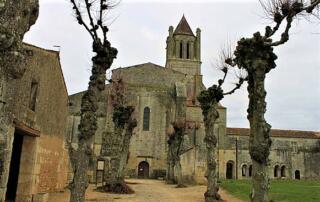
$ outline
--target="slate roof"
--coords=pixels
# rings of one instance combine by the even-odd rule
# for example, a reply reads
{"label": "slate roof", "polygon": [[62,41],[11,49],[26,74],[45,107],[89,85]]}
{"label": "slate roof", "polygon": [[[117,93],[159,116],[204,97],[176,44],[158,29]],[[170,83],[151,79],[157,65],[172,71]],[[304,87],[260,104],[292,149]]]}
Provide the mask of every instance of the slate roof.
{"label": "slate roof", "polygon": [[[293,138],[305,138],[316,139],[320,139],[320,133],[315,131],[306,131],[292,130],[288,130],[272,129],[271,132],[271,136],[274,137]],[[227,135],[250,136],[250,129],[246,128],[227,128]]]}
{"label": "slate roof", "polygon": [[194,36],[193,32],[188,23],[184,15],[183,16],[179,23],[174,32],[174,35],[181,34],[185,35],[189,35]]}

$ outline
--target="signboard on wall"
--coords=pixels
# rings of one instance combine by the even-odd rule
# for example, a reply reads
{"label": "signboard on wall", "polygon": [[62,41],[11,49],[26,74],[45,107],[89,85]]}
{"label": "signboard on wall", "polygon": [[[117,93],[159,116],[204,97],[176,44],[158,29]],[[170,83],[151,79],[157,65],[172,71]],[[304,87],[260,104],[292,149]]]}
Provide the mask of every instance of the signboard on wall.
{"label": "signboard on wall", "polygon": [[106,162],[99,160],[97,163],[97,170],[99,171],[103,171],[105,166],[104,167],[105,163]]}

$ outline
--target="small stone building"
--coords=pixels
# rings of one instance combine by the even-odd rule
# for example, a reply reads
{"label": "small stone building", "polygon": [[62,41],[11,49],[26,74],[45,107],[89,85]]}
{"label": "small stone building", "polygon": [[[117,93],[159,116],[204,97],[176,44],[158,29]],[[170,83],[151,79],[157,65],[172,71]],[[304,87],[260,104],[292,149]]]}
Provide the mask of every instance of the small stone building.
{"label": "small stone building", "polygon": [[[204,135],[204,128],[202,112],[196,97],[205,87],[202,82],[201,67],[201,32],[198,28],[195,35],[183,15],[179,24],[175,29],[170,25],[167,41],[166,63],[164,67],[151,63],[142,64],[113,70],[112,79],[121,78],[125,83],[128,100],[135,108],[135,114],[139,124],[134,130],[134,134],[131,140],[127,170],[127,176],[132,177],[154,178],[165,177],[167,166],[167,150],[168,130],[172,122],[183,119],[186,123],[186,132],[183,143],[183,153],[181,157],[182,169],[184,179],[190,182],[194,181],[201,183],[205,182],[204,176],[206,164],[206,148],[203,141]],[[271,157],[272,167],[279,166],[279,175],[277,169],[277,177],[281,175],[281,169],[285,173],[285,177],[294,177],[296,170],[300,178],[319,177],[319,172],[316,168],[320,159],[317,145],[320,138],[315,132],[295,131],[283,131],[273,130],[274,142]],[[220,116],[216,128],[219,139],[218,161],[220,178],[241,178],[248,177],[250,173],[250,157],[248,153],[248,129],[226,128],[226,108],[219,106]],[[93,145],[94,152],[98,159],[107,159],[103,152],[104,141],[111,135],[113,126],[110,93],[112,86],[110,83],[99,99],[98,126]],[[71,105],[70,110],[68,133],[72,142],[77,143],[78,126],[80,119],[80,105],[83,92],[69,96]],[[93,181],[102,177],[97,170],[102,169],[108,170],[108,161],[104,165],[95,162],[90,173]],[[246,174],[242,177],[242,168]],[[270,171],[270,175],[274,173]]]}
{"label": "small stone building", "polygon": [[[18,79],[9,79],[7,82],[1,81],[0,88],[0,100],[1,98],[0,110],[6,109],[9,113],[10,118],[5,117],[1,117],[0,133],[0,201],[37,201],[42,197],[44,197],[46,192],[51,192],[63,189],[67,184],[69,165],[68,153],[65,147],[65,141],[66,125],[68,114],[68,96],[60,64],[59,52],[47,50],[26,44],[24,46],[27,52],[27,61],[26,70],[22,77]],[[10,89],[10,97],[6,97],[7,93],[4,93]],[[7,124],[5,120],[11,121]]]}
{"label": "small stone building", "polygon": [[[281,130],[271,129],[272,143],[269,159],[269,178],[274,179],[320,179],[320,133],[311,131]],[[226,128],[226,133],[222,134],[219,132],[217,151],[217,161],[218,165],[217,169],[217,173],[220,179],[249,179],[252,175],[252,165],[249,153],[249,137],[250,129],[244,128]],[[199,183],[205,183],[206,179],[203,177],[206,169],[206,151],[205,144],[201,143],[195,147],[196,148],[182,155],[182,168],[183,175],[186,181],[195,181]],[[221,123],[215,130],[225,130],[225,126]]]}

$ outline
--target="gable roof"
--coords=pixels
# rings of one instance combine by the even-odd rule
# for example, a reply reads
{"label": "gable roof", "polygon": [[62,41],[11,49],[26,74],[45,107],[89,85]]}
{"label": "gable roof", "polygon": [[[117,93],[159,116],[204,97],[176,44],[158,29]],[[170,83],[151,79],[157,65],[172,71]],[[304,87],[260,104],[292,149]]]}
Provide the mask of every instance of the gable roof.
{"label": "gable roof", "polygon": [[[311,131],[290,130],[284,130],[276,129],[272,129],[271,132],[271,136],[274,137],[293,138],[305,138],[316,139],[320,139],[320,137],[319,132]],[[227,128],[227,132],[226,130],[227,135],[250,136],[250,129],[248,128]]]}
{"label": "gable roof", "polygon": [[194,36],[193,32],[188,23],[184,15],[183,16],[179,23],[174,32],[174,35],[180,34],[185,35],[189,35]]}

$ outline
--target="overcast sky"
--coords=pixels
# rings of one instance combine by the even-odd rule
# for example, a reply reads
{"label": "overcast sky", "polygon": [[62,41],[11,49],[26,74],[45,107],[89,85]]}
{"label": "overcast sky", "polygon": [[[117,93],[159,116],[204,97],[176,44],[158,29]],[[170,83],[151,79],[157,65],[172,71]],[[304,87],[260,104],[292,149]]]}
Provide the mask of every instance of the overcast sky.
{"label": "overcast sky", "polygon": [[[257,31],[263,31],[264,26],[270,22],[263,18],[263,13],[257,0],[141,0],[122,0],[119,6],[110,13],[108,20],[110,27],[109,40],[119,51],[118,57],[113,64],[113,68],[129,66],[149,62],[165,66],[165,55],[166,39],[170,25],[176,26],[184,13],[193,31],[198,27],[202,29],[202,71],[204,83],[207,87],[215,83],[222,74],[214,68],[214,64],[217,59],[222,46],[228,41],[234,44],[241,37],[250,36]],[[276,49],[276,53],[280,57],[277,61],[277,67],[268,74],[266,82],[267,94],[267,109],[266,118],[273,128],[283,129],[320,130],[320,25],[319,20],[311,19],[297,21],[291,31],[291,37],[288,43]],[[25,37],[26,42],[48,49],[60,50],[62,67],[69,94],[77,93],[86,89],[90,73],[91,57],[91,40],[82,27],[77,24],[68,0],[40,0],[40,15],[38,20]],[[248,103],[246,87],[244,86],[241,90],[223,100],[222,104],[228,108],[228,127],[248,127],[248,122],[246,118],[246,110]],[[231,75],[229,84],[235,80]]]}

